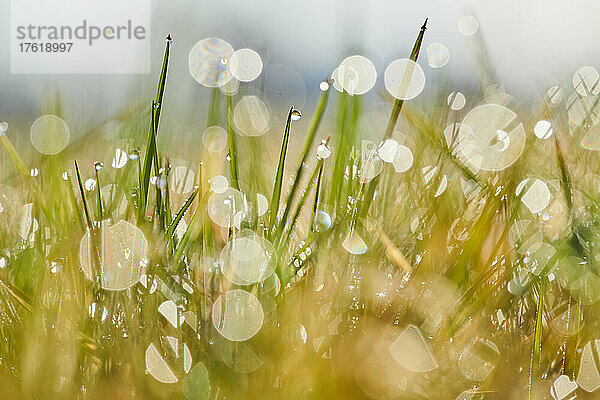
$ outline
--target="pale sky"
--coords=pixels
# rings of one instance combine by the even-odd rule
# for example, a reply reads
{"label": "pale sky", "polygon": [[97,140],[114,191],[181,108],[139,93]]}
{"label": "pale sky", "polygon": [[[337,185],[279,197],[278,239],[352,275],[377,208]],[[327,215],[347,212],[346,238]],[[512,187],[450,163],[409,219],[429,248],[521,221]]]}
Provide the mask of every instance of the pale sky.
{"label": "pale sky", "polygon": [[[505,0],[501,1],[435,0],[228,0],[224,1],[208,0],[153,0],[153,34],[152,75],[10,75],[7,39],[0,42],[0,114],[9,114],[17,111],[36,112],[42,88],[52,85],[60,87],[72,112],[84,118],[101,118],[122,106],[135,95],[149,96],[154,90],[161,60],[164,34],[170,32],[175,37],[169,88],[180,100],[208,98],[208,91],[196,84],[188,72],[187,59],[189,50],[197,40],[212,36],[222,36],[236,48],[244,47],[261,48],[265,62],[290,65],[302,76],[309,92],[316,90],[318,84],[349,53],[358,52],[372,59],[379,75],[378,84],[380,88],[384,68],[393,59],[407,56],[420,26],[427,16],[430,20],[423,47],[434,42],[444,43],[450,49],[450,60],[445,72],[459,88],[474,80],[473,38],[461,36],[457,29],[457,20],[461,15],[472,14],[479,20],[480,32],[488,47],[490,57],[501,80],[510,94],[526,97],[541,91],[554,82],[568,82],[576,69],[584,65],[600,66],[600,54],[595,43],[600,37],[600,2],[596,0]],[[9,0],[0,0],[0,28],[6,38],[9,32]],[[420,62],[428,75],[432,73],[422,52]]]}

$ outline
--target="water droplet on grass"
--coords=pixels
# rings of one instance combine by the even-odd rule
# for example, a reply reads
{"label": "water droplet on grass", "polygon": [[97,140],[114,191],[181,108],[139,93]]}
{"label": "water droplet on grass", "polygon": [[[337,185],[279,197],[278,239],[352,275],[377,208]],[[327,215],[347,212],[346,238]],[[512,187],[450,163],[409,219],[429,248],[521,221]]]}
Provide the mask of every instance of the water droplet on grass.
{"label": "water droplet on grass", "polygon": [[555,85],[555,86],[550,87],[547,92],[547,95],[548,101],[551,107],[554,107],[560,104],[564,99],[564,92],[559,86]]}
{"label": "water droplet on grass", "polygon": [[84,182],[84,188],[88,191],[94,191],[96,187],[96,180],[90,178]]}
{"label": "water droplet on grass", "polygon": [[222,227],[228,227],[233,226],[233,218],[238,212],[243,210],[243,197],[240,192],[232,188],[227,188],[223,193],[212,193],[208,200],[207,211],[209,216],[213,222]]}
{"label": "water droplet on grass", "polygon": [[211,385],[208,372],[205,366],[201,363],[197,363],[186,376],[182,381],[182,390],[187,400],[208,400],[211,390]]}
{"label": "water droplet on grass", "polygon": [[317,149],[316,154],[318,159],[327,159],[331,154],[332,153],[330,149],[327,144],[322,143],[317,146]]}
{"label": "water droplet on grass", "polygon": [[258,216],[262,216],[263,215],[267,212],[268,208],[268,199],[262,194],[258,193],[257,196],[257,208]]}
{"label": "water droplet on grass", "polygon": [[223,193],[229,187],[229,183],[226,177],[222,175],[218,175],[210,179],[210,186],[212,191],[216,193]]}
{"label": "water droplet on grass", "polygon": [[398,146],[398,142],[392,139],[388,139],[381,144],[378,150],[379,157],[381,158],[383,162],[392,163],[394,159]]}
{"label": "water droplet on grass", "polygon": [[250,82],[256,79],[262,71],[263,65],[262,60],[259,54],[253,50],[245,48],[247,49],[240,49],[234,52],[229,61],[229,65],[230,71],[236,79],[242,82]]}
{"label": "water droplet on grass", "polygon": [[384,74],[384,80],[385,86],[390,95],[401,100],[410,100],[416,97],[423,91],[425,84],[425,75],[420,65],[409,59],[398,59],[389,64]]}
{"label": "water droplet on grass", "polygon": [[396,150],[393,161],[393,165],[396,172],[404,172],[408,171],[411,167],[414,160],[412,151],[407,147],[403,145],[399,144]]}
{"label": "water droplet on grass", "polygon": [[329,84],[327,81],[324,81],[319,84],[319,89],[324,92],[329,90],[330,85]]}
{"label": "water droplet on grass", "polygon": [[460,110],[464,107],[466,103],[466,99],[464,95],[460,92],[453,92],[451,93],[450,93],[447,99],[447,103],[450,107],[452,110],[456,111]]}
{"label": "water droplet on grass", "polygon": [[[134,225],[124,220],[121,220],[111,225],[108,221],[101,221],[98,236],[98,255],[100,271],[100,282],[102,287],[107,290],[124,290],[137,283],[147,267],[149,254],[149,244],[142,231]],[[86,278],[93,281],[95,278],[92,273],[93,269],[94,256],[89,230],[81,240],[79,251],[80,264]]]}
{"label": "water droplet on grass", "polygon": [[222,336],[231,341],[244,341],[249,339],[258,333],[262,326],[264,315],[261,304],[255,296],[248,292],[239,289],[235,289],[227,292],[217,298],[212,307],[212,321],[215,328]]}
{"label": "water droplet on grass", "polygon": [[240,134],[251,136],[259,136],[265,134],[270,127],[270,114],[267,105],[257,96],[251,95],[249,96],[243,96],[234,107],[233,118],[235,126]]}
{"label": "water droplet on grass", "polygon": [[333,72],[332,76],[334,87],[340,92],[344,91],[351,95],[361,95],[367,93],[375,84],[377,77],[377,73],[375,67],[371,61],[365,57],[359,55],[356,55],[345,58]]}
{"label": "water droplet on grass", "polygon": [[5,121],[1,122],[0,123],[0,136],[3,136],[7,134],[9,126],[7,122]]}
{"label": "water droplet on grass", "polygon": [[459,369],[466,378],[473,381],[485,381],[494,369],[500,356],[500,352],[495,344],[489,340],[482,338],[474,338],[464,349],[459,357],[458,364]]}
{"label": "water droplet on grass", "polygon": [[239,285],[247,285],[263,281],[271,275],[275,268],[275,253],[272,245],[268,240],[246,229],[238,236],[230,240],[221,252],[222,271],[225,276],[232,282]]}
{"label": "water droplet on grass", "polygon": [[580,126],[584,123],[589,126],[596,126],[600,121],[600,104],[596,95],[591,95],[579,98],[569,99],[568,103],[568,114],[570,122],[576,126]]}
{"label": "water droplet on grass", "polygon": [[[146,369],[150,375],[160,382],[165,383],[175,383],[179,380],[175,372],[177,369],[172,367],[170,363],[181,359],[179,352],[179,339],[172,336],[166,336],[163,343],[158,346],[152,343],[148,346],[145,356]],[[183,370],[186,374],[191,371],[192,358],[191,353],[187,345],[183,342]]]}
{"label": "water droplet on grass", "polygon": [[459,150],[459,156],[467,162],[472,168],[492,171],[498,171],[506,168],[511,165],[521,156],[525,143],[525,129],[514,112],[499,104],[487,104],[475,108],[468,113],[461,124],[457,137],[457,146]]}
{"label": "water droplet on grass", "polygon": [[294,108],[291,113],[291,118],[293,121],[297,121],[301,119],[302,118],[302,114],[299,110]]}
{"label": "water droplet on grass", "polygon": [[576,382],[571,380],[568,375],[561,375],[553,382],[551,389],[551,393],[552,397],[556,400],[566,400],[567,396],[568,396],[576,390],[578,386]]}
{"label": "water droplet on grass", "polygon": [[458,21],[458,29],[461,34],[465,36],[473,36],[478,30],[479,25],[477,20],[474,16],[466,15],[461,17]]}
{"label": "water droplet on grass", "polygon": [[417,327],[413,325],[409,325],[392,343],[389,348],[390,353],[396,362],[409,371],[418,372],[426,372],[436,369],[438,365],[428,345]]}
{"label": "water droplet on grass", "polygon": [[34,121],[30,129],[30,135],[31,143],[38,152],[48,155],[54,155],[59,153],[69,144],[70,134],[69,128],[64,120],[54,115],[43,115]]}
{"label": "water droplet on grass", "polygon": [[128,157],[127,153],[123,150],[119,148],[117,148],[113,157],[111,163],[112,168],[118,169],[122,168],[126,165],[128,161]]}
{"label": "water droplet on grass", "polygon": [[227,83],[234,76],[229,72],[228,59],[235,53],[230,44],[219,38],[208,38],[200,41],[195,44],[190,51],[188,58],[189,71],[195,80],[204,86],[211,87],[218,87]]}
{"label": "water droplet on grass", "polygon": [[[536,178],[530,185],[527,191],[521,198],[522,201],[532,213],[537,214],[546,208],[550,202],[551,198],[551,194],[546,184],[542,181]],[[524,187],[528,185],[530,179],[525,179],[519,183],[516,189],[516,195],[520,195]]]}
{"label": "water droplet on grass", "polygon": [[427,47],[426,52],[427,57],[429,66],[433,68],[440,68],[444,66],[448,63],[450,57],[448,48],[444,44],[440,43],[432,43]]}
{"label": "water droplet on grass", "polygon": [[534,132],[535,136],[539,139],[547,139],[551,137],[553,133],[553,130],[552,125],[549,121],[545,120],[541,120],[536,123],[536,124],[534,128]]}
{"label": "water droplet on grass", "polygon": [[595,95],[600,94],[600,75],[595,67],[589,66],[584,66],[579,69],[574,73],[572,82],[575,90],[578,93],[582,96]]}
{"label": "water droplet on grass", "polygon": [[347,251],[352,254],[362,254],[367,253],[368,249],[367,245],[357,232],[352,230],[348,233],[346,237],[342,243],[342,247]]}
{"label": "water droplet on grass", "polygon": [[584,347],[582,352],[576,380],[577,384],[584,390],[588,392],[594,392],[600,388],[600,365],[598,365],[597,361],[600,357],[600,339],[596,339],[587,343]]}
{"label": "water droplet on grass", "polygon": [[178,313],[176,303],[172,300],[167,300],[159,305],[158,309],[159,313],[163,315],[172,326],[176,328],[178,327]]}
{"label": "water droplet on grass", "polygon": [[195,173],[191,169],[184,165],[180,165],[174,168],[173,168],[169,175],[169,187],[172,192],[180,194],[187,194],[191,193],[194,189],[195,183]]}
{"label": "water droplet on grass", "polygon": [[227,147],[227,133],[223,127],[217,126],[213,126],[206,128],[202,135],[202,140],[204,147],[208,150],[213,153],[218,153],[224,151]]}

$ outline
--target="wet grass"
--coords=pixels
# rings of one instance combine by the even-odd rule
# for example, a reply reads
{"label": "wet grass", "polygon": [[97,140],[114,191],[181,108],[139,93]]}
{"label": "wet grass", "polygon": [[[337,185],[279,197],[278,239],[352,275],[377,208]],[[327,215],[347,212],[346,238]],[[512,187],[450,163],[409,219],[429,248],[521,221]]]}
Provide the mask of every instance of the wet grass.
{"label": "wet grass", "polygon": [[[575,130],[564,106],[550,107],[547,97],[540,98],[539,113],[518,112],[525,127],[533,126],[539,115],[556,122],[553,139],[527,139],[519,161],[504,169],[489,172],[473,167],[459,152],[455,140],[446,141],[442,130],[467,112],[385,98],[386,129],[366,137],[361,127],[366,111],[363,97],[324,89],[305,131],[295,124],[292,106],[283,125],[272,132],[276,147],[259,138],[241,137],[234,128],[233,105],[238,96],[212,90],[206,126],[219,125],[223,115],[227,151],[215,156],[198,144],[197,159],[189,160],[183,178],[169,159],[173,148],[160,148],[157,142],[172,44],[168,37],[152,109],[131,107],[117,117],[131,127],[132,157],[123,169],[80,165],[69,152],[43,158],[35,177],[11,141],[11,130],[0,141],[16,173],[0,184],[0,389],[10,398],[154,398],[158,399],[325,398],[425,399],[550,398],[550,387],[561,373],[573,380],[599,366],[580,366],[582,347],[598,337],[600,285],[597,268],[600,231],[600,165],[591,152],[580,146],[581,138],[594,129],[590,112]],[[136,225],[146,238],[148,256],[144,278],[124,291],[101,289],[106,259],[103,224],[120,220]],[[255,295],[265,318],[258,333],[247,341],[227,341],[216,328],[215,300],[234,288]],[[249,256],[251,247],[234,254],[242,239],[256,236],[270,245],[269,265],[276,273],[254,281],[234,283],[226,277],[225,256]],[[375,177],[365,178],[371,164],[378,161],[379,139],[403,140],[415,155],[412,167],[400,174],[387,162]],[[153,342],[178,382],[160,384],[147,369],[146,352]],[[532,213],[524,203],[535,179],[545,181],[552,197],[542,211]],[[85,279],[80,261],[80,239],[89,232],[94,280]],[[211,186],[216,175],[227,175],[230,194],[221,199],[222,190]],[[409,57],[416,62],[427,27],[422,25]],[[298,159],[290,161],[292,135],[302,138]],[[174,303],[174,325],[158,307],[170,301]],[[370,158],[363,157],[363,140],[377,138]],[[196,174],[192,190],[183,190],[190,170]],[[269,199],[264,213],[259,213],[258,193]],[[316,146],[326,146],[332,156],[316,156]],[[174,349],[179,355],[189,348],[192,371]],[[268,149],[279,155],[274,164],[263,155]],[[130,255],[145,247],[137,242],[125,251]],[[594,398],[595,394],[579,388],[578,398]],[[96,181],[95,190],[86,189],[85,176]],[[531,178],[517,194],[516,188],[524,178]],[[400,124],[404,138],[393,133]]]}

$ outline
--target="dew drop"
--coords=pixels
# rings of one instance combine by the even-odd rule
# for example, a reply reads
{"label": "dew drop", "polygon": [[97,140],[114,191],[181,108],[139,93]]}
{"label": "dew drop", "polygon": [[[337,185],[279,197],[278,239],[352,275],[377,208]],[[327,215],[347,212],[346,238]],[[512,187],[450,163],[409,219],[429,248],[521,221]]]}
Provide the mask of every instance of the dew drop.
{"label": "dew drop", "polygon": [[302,118],[302,114],[299,110],[294,108],[291,113],[291,118],[292,120],[297,121],[301,119]]}
{"label": "dew drop", "polygon": [[111,164],[112,168],[118,169],[123,168],[126,164],[128,160],[128,156],[126,152],[119,148],[117,148],[113,157]]}
{"label": "dew drop", "polygon": [[401,100],[410,100],[416,97],[423,91],[425,84],[425,75],[420,65],[409,59],[397,59],[389,64],[384,73],[384,80],[385,86],[390,95]]}
{"label": "dew drop", "polygon": [[96,181],[97,180],[89,178],[91,179],[86,180],[84,184],[84,186],[87,191],[91,191],[95,190],[96,186]]}
{"label": "dew drop", "polygon": [[222,295],[213,303],[212,312],[212,321],[215,328],[222,336],[231,341],[244,341],[249,339],[258,333],[262,326],[264,318],[264,313],[260,302],[253,294],[239,289],[235,289],[227,292]]}
{"label": "dew drop", "polygon": [[69,144],[70,134],[69,128],[64,120],[54,115],[43,115],[34,121],[30,129],[30,136],[31,142],[38,152],[48,155],[54,155],[59,153]]}
{"label": "dew drop", "polygon": [[461,34],[465,36],[473,36],[478,30],[479,25],[477,19],[473,16],[469,15],[465,15],[460,18],[458,22],[458,29]]}
{"label": "dew drop", "polygon": [[534,128],[534,132],[535,136],[539,139],[547,139],[551,137],[553,133],[553,130],[552,125],[549,121],[545,120],[541,120],[536,123],[536,124]]}
{"label": "dew drop", "polygon": [[327,159],[331,154],[332,153],[330,149],[327,144],[322,143],[318,145],[316,153],[318,159]]}

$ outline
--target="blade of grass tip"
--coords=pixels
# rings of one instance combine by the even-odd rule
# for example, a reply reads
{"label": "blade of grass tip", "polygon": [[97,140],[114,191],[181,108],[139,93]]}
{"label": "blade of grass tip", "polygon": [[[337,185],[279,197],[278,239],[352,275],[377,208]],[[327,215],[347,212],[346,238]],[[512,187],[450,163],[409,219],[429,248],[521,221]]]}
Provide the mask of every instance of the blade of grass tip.
{"label": "blade of grass tip", "polygon": [[274,229],[277,223],[277,216],[279,208],[279,204],[283,180],[284,167],[288,144],[289,136],[291,127],[292,115],[295,109],[292,105],[289,111],[287,118],[284,134],[281,147],[279,160],[274,183],[270,208],[269,219],[270,233],[274,235]]}
{"label": "blade of grass tip", "polygon": [[202,216],[203,216],[206,204],[211,193],[209,191],[205,192],[198,205],[193,215],[190,223],[187,229],[177,247],[174,254],[173,259],[175,263],[179,263],[182,258],[184,253],[187,248],[188,243],[191,238],[192,234],[196,234],[200,225]]}
{"label": "blade of grass tip", "polygon": [[154,160],[158,171],[158,163],[156,147],[156,139],[162,107],[165,87],[166,83],[170,52],[170,48],[172,41],[170,33],[166,38],[166,44],[162,67],[157,89],[156,97],[152,104],[151,115],[151,122],[148,133],[143,173],[141,181],[143,186],[140,189],[140,194],[142,215],[144,215],[148,197],[149,177],[151,166]]}
{"label": "blade of grass tip", "polygon": [[[391,138],[398,119],[405,100],[396,99],[394,103],[393,109],[384,135],[384,140]],[[428,19],[426,19],[420,30],[410,55],[410,59],[415,62],[417,61],[425,32],[427,28]]]}
{"label": "blade of grass tip", "polygon": [[239,176],[238,169],[237,154],[233,124],[232,96],[227,94],[227,126],[228,148],[228,159],[230,174],[230,179],[232,188],[239,190]]}
{"label": "blade of grass tip", "polygon": [[285,223],[291,210],[291,206],[302,176],[304,168],[304,163],[305,163],[317,132],[318,128],[323,116],[326,106],[329,92],[329,88],[322,92],[321,96],[311,123],[310,129],[306,138],[299,162],[290,192],[287,197],[286,206],[282,219],[283,223]]}
{"label": "blade of grass tip", "polygon": [[167,231],[166,238],[170,239],[174,233],[179,223],[192,204],[195,198],[199,192],[199,187],[189,196],[185,203],[184,203],[171,223]]}
{"label": "blade of grass tip", "polygon": [[[391,138],[392,136],[405,100],[396,99],[393,106],[392,112],[389,119],[384,136],[383,141]],[[365,217],[367,213],[374,196],[377,189],[381,174],[380,174],[371,180],[366,190],[364,202],[360,212],[361,217]],[[428,19],[426,19],[420,30],[411,52],[410,59],[415,62],[419,59],[418,58],[427,26]]]}

